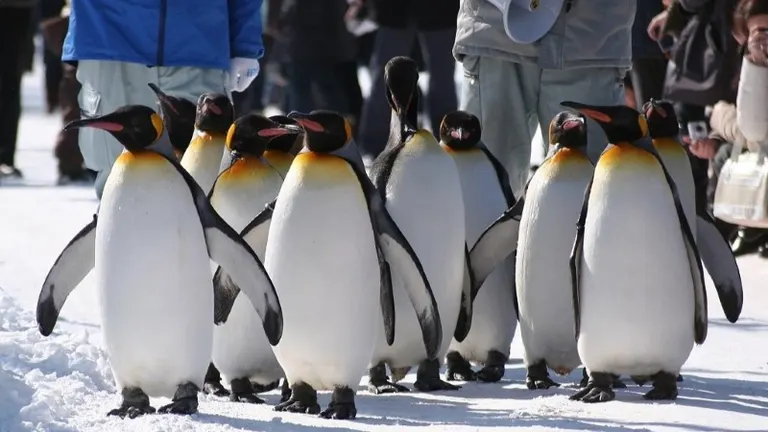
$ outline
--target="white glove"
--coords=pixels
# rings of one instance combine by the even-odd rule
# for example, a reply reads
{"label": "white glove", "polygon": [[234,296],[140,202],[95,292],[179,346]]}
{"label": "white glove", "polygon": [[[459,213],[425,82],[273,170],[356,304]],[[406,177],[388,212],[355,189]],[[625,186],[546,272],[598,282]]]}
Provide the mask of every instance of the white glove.
{"label": "white glove", "polygon": [[248,88],[248,87],[260,72],[260,65],[258,60],[247,58],[232,58],[230,64],[229,78],[230,84],[230,90],[233,92],[241,92]]}

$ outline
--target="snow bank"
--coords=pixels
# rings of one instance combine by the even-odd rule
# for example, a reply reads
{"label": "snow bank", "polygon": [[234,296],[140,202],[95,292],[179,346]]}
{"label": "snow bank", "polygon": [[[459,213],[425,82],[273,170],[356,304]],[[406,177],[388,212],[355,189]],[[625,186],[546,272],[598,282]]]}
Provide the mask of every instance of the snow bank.
{"label": "snow bank", "polygon": [[115,389],[105,351],[88,343],[88,335],[86,331],[62,334],[57,332],[46,338],[38,332],[33,313],[22,309],[13,299],[0,290],[0,390],[0,431],[78,431],[67,424],[85,404],[91,404],[96,396],[103,398],[111,396]]}

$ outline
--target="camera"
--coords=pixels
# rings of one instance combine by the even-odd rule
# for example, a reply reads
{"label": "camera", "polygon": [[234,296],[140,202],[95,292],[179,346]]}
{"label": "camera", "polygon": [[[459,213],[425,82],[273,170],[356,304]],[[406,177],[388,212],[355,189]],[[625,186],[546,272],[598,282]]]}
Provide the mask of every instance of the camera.
{"label": "camera", "polygon": [[708,127],[707,122],[703,121],[696,121],[687,123],[688,134],[691,140],[691,141],[695,141],[704,139],[708,138]]}

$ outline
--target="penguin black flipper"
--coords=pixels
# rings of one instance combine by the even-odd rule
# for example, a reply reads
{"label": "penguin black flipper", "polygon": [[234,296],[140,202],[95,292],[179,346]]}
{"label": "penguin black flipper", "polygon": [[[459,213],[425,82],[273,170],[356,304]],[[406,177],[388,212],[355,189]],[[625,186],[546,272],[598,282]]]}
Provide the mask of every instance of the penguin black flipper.
{"label": "penguin black flipper", "polygon": [[725,315],[729,322],[736,323],[741,313],[743,302],[743,290],[739,267],[729,245],[716,227],[712,218],[704,209],[699,209],[696,223],[697,231],[696,235],[700,255],[705,266],[712,279],[718,294],[719,299]]}
{"label": "penguin black flipper", "polygon": [[[213,278],[214,290],[214,324],[218,325],[226,322],[233,306],[235,300],[240,292],[240,289],[230,276],[220,265],[216,271]],[[276,201],[275,199],[245,227],[239,235],[249,244],[266,245],[269,229],[271,219]]]}
{"label": "penguin black flipper", "polygon": [[669,173],[661,158],[651,144],[646,144],[639,146],[653,155],[656,159],[661,167],[672,194],[682,233],[690,265],[690,270],[694,287],[694,301],[695,305],[694,320],[694,339],[697,344],[702,344],[706,339],[708,327],[708,323],[707,298],[702,264],[697,245],[690,227],[682,205],[679,198],[677,187],[672,177]]}
{"label": "penguin black flipper", "polygon": [[573,306],[575,339],[578,339],[580,332],[580,293],[581,271],[581,265],[583,258],[583,246],[585,230],[585,226],[592,186],[594,179],[594,174],[585,189],[582,207],[579,217],[576,224],[576,235],[569,261],[571,277]]}
{"label": "penguin black flipper", "polygon": [[386,203],[386,186],[391,175],[394,164],[400,152],[405,146],[404,142],[385,148],[374,161],[370,170],[370,178],[379,194]]}
{"label": "penguin black flipper", "polygon": [[237,232],[222,219],[211,205],[205,193],[188,172],[177,162],[164,155],[167,161],[173,165],[187,183],[193,198],[203,229],[209,255],[212,260],[226,269],[239,288],[246,294],[262,320],[262,324],[266,335],[271,345],[276,345],[282,336],[283,324],[283,316],[278,297],[273,284],[262,263],[253,250]]}
{"label": "penguin black flipper", "polygon": [[[486,156],[492,165],[497,176],[501,189],[506,201],[507,207],[512,207],[517,203],[511,188],[508,173],[501,163],[484,144],[480,144],[478,147]],[[526,184],[526,191],[527,189],[527,182]]]}
{"label": "penguin black flipper", "polygon": [[[377,243],[381,250],[392,271],[396,271],[404,282],[404,286],[418,318],[428,358],[435,359],[442,342],[442,326],[438,308],[425,272],[419,259],[409,243],[386,209],[382,191],[378,191],[365,172],[358,167],[354,162],[347,160],[357,176],[366,199]],[[383,292],[382,297],[390,295]],[[391,325],[395,325],[393,319]]]}
{"label": "penguin black flipper", "polygon": [[482,233],[470,251],[471,272],[474,278],[475,287],[472,292],[477,292],[487,278],[499,264],[515,251],[517,247],[518,235],[524,200],[520,199],[516,204],[507,210]]}
{"label": "penguin black flipper", "polygon": [[93,220],[78,232],[65,247],[54,263],[45,279],[37,302],[36,317],[39,331],[44,336],[50,335],[56,323],[62,308],[68,296],[72,292],[94,267],[95,259],[95,243],[97,220],[97,215],[93,215]]}
{"label": "penguin black flipper", "polygon": [[384,325],[386,341],[389,347],[393,345],[395,338],[395,330],[396,318],[394,297],[390,267],[379,241],[377,237],[375,242],[377,257],[379,263],[380,275],[380,304]]}
{"label": "penguin black flipper", "polygon": [[465,254],[464,275],[459,314],[454,334],[454,339],[458,342],[462,342],[467,336],[471,328],[473,307],[473,303],[480,285],[475,284],[473,274],[471,270],[471,264],[468,246],[465,244]]}

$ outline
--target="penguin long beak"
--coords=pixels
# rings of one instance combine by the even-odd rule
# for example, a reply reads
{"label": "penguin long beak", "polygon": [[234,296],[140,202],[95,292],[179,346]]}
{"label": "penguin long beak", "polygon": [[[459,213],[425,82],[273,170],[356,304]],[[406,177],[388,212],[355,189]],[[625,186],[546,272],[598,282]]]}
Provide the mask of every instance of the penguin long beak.
{"label": "penguin long beak", "polygon": [[289,112],[288,117],[293,120],[304,129],[309,130],[315,132],[324,132],[324,127],[320,123],[313,121],[309,119],[307,114],[302,113],[294,111],[290,113]]}
{"label": "penguin long beak", "polygon": [[117,122],[109,120],[109,115],[97,117],[70,121],[63,129],[65,131],[87,127],[99,129],[111,132],[119,132],[123,130],[124,126]]}
{"label": "penguin long beak", "polygon": [[569,101],[564,101],[559,104],[564,107],[573,109],[590,118],[598,122],[603,123],[609,123],[613,120],[610,115],[604,111],[604,107],[582,104],[577,102]]}
{"label": "penguin long beak", "polygon": [[567,131],[572,129],[575,128],[583,126],[584,123],[582,119],[572,119],[565,121],[562,125],[562,127],[563,131]]}
{"label": "penguin long beak", "polygon": [[279,125],[281,126],[271,128],[263,129],[258,132],[258,136],[272,138],[287,135],[295,135],[303,133],[303,131],[300,127],[288,125]]}
{"label": "penguin long beak", "polygon": [[148,86],[152,89],[160,103],[161,109],[165,112],[169,111],[174,113],[174,114],[178,115],[179,113],[172,99],[166,94],[156,85],[153,83],[148,83]]}

